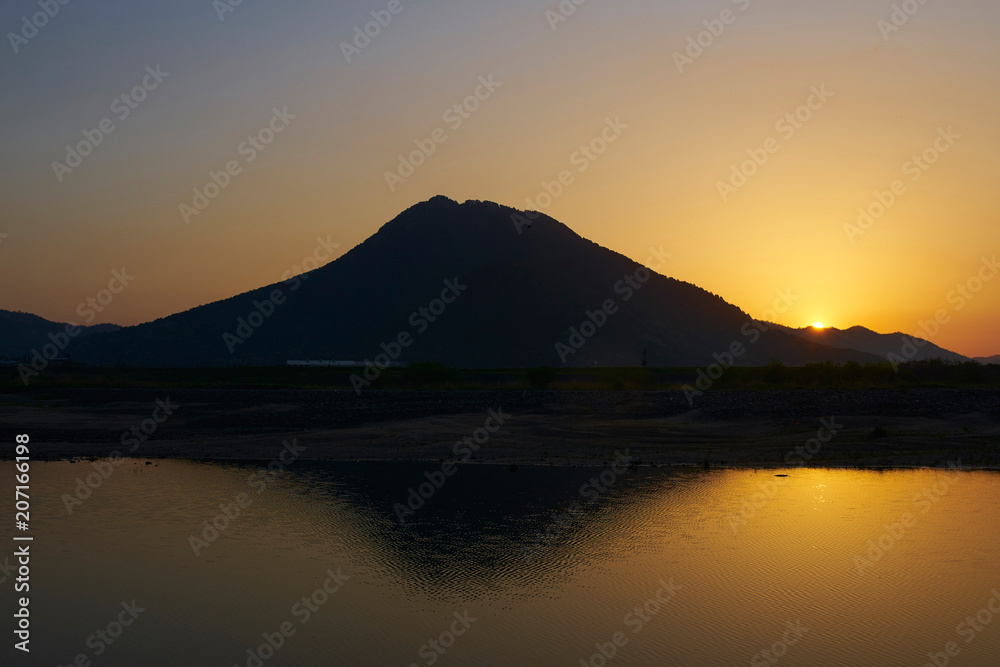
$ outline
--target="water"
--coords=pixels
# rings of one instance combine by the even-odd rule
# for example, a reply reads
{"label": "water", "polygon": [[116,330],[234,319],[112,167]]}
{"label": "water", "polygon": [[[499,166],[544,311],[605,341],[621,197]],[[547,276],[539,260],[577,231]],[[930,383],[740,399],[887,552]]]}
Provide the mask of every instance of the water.
{"label": "water", "polygon": [[[1000,663],[1000,612],[1000,559],[1000,475],[983,472],[796,470],[780,471],[675,471],[643,468],[620,476],[592,502],[579,489],[603,469],[464,466],[401,526],[393,509],[434,465],[297,463],[262,489],[246,481],[261,467],[176,461],[127,461],[69,515],[63,500],[93,468],[89,462],[33,463],[32,653],[25,665],[71,665],[81,653],[93,665],[277,665],[290,667],[332,665],[609,665],[869,665],[888,666],[937,664],[994,667]],[[251,502],[197,557],[188,539],[243,492]],[[11,576],[0,585],[6,610],[14,608]],[[4,484],[13,477],[12,463],[0,464]],[[266,632],[281,647],[260,651]],[[301,599],[315,594],[307,618]],[[546,529],[555,539],[538,541]]]}

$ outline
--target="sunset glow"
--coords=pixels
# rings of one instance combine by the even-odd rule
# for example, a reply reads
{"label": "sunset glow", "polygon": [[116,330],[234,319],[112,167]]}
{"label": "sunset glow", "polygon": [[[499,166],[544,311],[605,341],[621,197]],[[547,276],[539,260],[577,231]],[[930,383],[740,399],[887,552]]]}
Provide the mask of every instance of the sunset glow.
{"label": "sunset glow", "polygon": [[[705,48],[689,44],[719,12],[701,3],[587,2],[562,22],[546,16],[550,3],[413,3],[357,54],[347,47],[373,9],[350,3],[314,3],[291,11],[280,3],[243,3],[219,19],[211,3],[149,5],[139,22],[129,2],[111,0],[99,7],[72,3],[14,54],[9,48],[3,75],[5,102],[0,281],[20,288],[3,292],[0,308],[26,310],[57,321],[79,320],[77,305],[124,265],[137,276],[133,287],[96,321],[134,325],[275,282],[327,236],[345,253],[407,207],[436,195],[540,208],[587,238],[641,262],[657,247],[672,256],[660,271],[716,293],[755,317],[787,288],[800,297],[780,322],[791,326],[820,304],[831,320],[887,332],[915,332],[941,308],[951,317],[933,342],[968,355],[997,354],[1000,281],[985,281],[959,312],[953,293],[995,256],[1000,208],[990,178],[1000,169],[1000,42],[996,41],[1000,4],[968,0],[926,4],[897,31],[879,27],[892,13],[891,3],[726,2],[736,18]],[[71,172],[53,166],[97,128],[106,116],[115,129]],[[233,159],[241,168],[200,212],[186,220],[180,206],[194,206]],[[284,109],[292,117],[270,143],[248,144]],[[0,11],[0,23],[13,30],[31,6],[8,2]],[[401,165],[422,147],[431,146],[412,171]],[[613,142],[601,136],[610,121],[623,128]],[[147,82],[142,102],[120,100]],[[147,67],[167,74],[159,83],[149,78]]]}
{"label": "sunset glow", "polygon": [[3,583],[17,567],[16,599],[4,614],[18,665],[314,667],[318,665],[750,666],[1000,666],[1000,542],[1000,196],[1000,0],[605,0],[135,1],[8,0],[0,5],[3,114],[0,136],[0,421],[6,434],[0,473],[9,483]]}

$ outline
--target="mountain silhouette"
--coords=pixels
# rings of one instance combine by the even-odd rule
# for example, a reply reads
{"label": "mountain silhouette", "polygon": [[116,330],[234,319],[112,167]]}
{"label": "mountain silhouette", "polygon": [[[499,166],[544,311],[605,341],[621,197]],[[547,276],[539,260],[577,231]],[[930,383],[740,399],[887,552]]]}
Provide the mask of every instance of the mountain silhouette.
{"label": "mountain silhouette", "polygon": [[[531,227],[513,222],[522,212],[490,202],[470,201],[461,204],[440,195],[408,209],[340,258],[295,280],[283,282],[120,331],[75,341],[70,350],[74,358],[95,364],[146,366],[216,366],[250,364],[282,364],[291,359],[374,360],[379,353],[400,362],[438,361],[451,366],[481,368],[552,366],[638,366],[646,350],[649,366],[705,366],[724,359],[735,342],[743,346],[740,365],[762,365],[777,359],[791,366],[820,361],[877,361],[873,354],[821,345],[775,327],[761,333],[745,312],[697,286],[645,270],[637,262],[583,238],[558,221],[534,212]],[[614,307],[599,313],[612,299]],[[647,277],[640,285],[634,276]]]}
{"label": "mountain silhouette", "polygon": [[813,342],[842,349],[852,349],[877,355],[885,359],[892,353],[911,361],[919,361],[933,359],[940,359],[951,362],[968,362],[969,358],[938,346],[924,339],[898,332],[890,334],[881,334],[861,326],[855,326],[845,330],[829,327],[820,329],[808,327],[798,329],[781,327],[785,330]]}
{"label": "mountain silhouette", "polygon": [[[49,335],[59,335],[65,332],[67,324],[50,321],[36,315],[16,311],[0,310],[0,357],[14,358],[22,358],[34,349],[40,349],[51,342]],[[82,337],[119,330],[119,326],[112,324],[100,324],[89,326],[81,326],[78,335]]]}

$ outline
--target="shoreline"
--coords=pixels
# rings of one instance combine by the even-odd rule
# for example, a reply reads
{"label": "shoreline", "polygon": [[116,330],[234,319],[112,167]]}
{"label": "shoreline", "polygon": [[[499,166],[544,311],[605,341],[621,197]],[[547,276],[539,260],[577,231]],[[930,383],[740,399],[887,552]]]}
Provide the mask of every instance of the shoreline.
{"label": "shoreline", "polygon": [[[691,407],[679,391],[400,391],[363,393],[320,390],[225,389],[52,389],[0,397],[0,425],[32,437],[34,460],[66,460],[119,455],[139,459],[181,459],[197,461],[271,461],[292,441],[305,448],[299,458],[314,461],[433,462],[465,457],[454,452],[458,443],[481,439],[468,463],[506,465],[603,466],[626,448],[636,464],[663,467],[754,468],[943,468],[956,459],[973,468],[1000,469],[1000,389],[753,390],[708,392]],[[491,412],[505,423],[491,422]]]}
{"label": "shoreline", "polygon": [[[877,472],[927,470],[932,471],[983,472],[1000,472],[1000,466],[968,466],[962,463],[960,469],[947,465],[940,466],[924,465],[892,465],[876,466],[863,464],[849,465],[810,465],[789,467],[777,464],[751,465],[712,465],[706,468],[701,465],[687,463],[667,464],[642,463],[629,466],[630,470],[666,470],[689,471],[762,471],[829,470],[851,470]],[[457,466],[475,466],[505,468],[515,465],[519,468],[586,468],[603,471],[607,466],[599,464],[578,464],[559,462],[525,461],[513,463],[494,461],[459,462]],[[232,464],[255,465],[270,462],[264,459],[230,458],[190,458],[178,456],[166,456],[158,458],[140,457],[122,457],[120,461],[137,463],[168,461],[214,464]],[[337,459],[300,459],[287,468],[300,464],[340,464],[363,465],[367,464],[440,465],[441,461],[436,459],[359,459],[355,460]],[[67,457],[63,458],[34,458],[33,463],[84,463],[112,460],[107,457]],[[0,462],[11,462],[11,458],[0,458]]]}

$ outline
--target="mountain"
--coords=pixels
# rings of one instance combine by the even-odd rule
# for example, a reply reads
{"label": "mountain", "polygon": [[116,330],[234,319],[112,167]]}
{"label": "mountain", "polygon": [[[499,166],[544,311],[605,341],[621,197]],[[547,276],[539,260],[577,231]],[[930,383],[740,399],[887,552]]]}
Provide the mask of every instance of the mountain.
{"label": "mountain", "polygon": [[[4,310],[0,310],[0,357],[15,358],[22,358],[34,349],[39,349],[50,343],[49,334],[64,333],[68,324],[53,322],[32,314]],[[79,336],[84,337],[99,333],[106,333],[122,328],[111,323],[90,326],[81,326]]]}
{"label": "mountain", "polygon": [[[923,339],[898,332],[891,334],[881,334],[860,326],[856,326],[843,330],[831,327],[821,329],[810,327],[798,329],[781,327],[787,331],[812,342],[841,349],[850,349],[870,353],[886,359],[890,353],[898,355],[913,361],[932,359],[941,359],[946,361],[967,362],[969,358],[943,348]],[[905,356],[903,351],[908,341],[913,341],[912,346],[907,348],[911,355]]]}
{"label": "mountain", "polygon": [[1000,364],[1000,355],[995,355],[991,357],[976,357],[975,360],[983,364]]}
{"label": "mountain", "polygon": [[827,360],[877,361],[872,354],[823,346],[775,328],[759,333],[745,312],[697,286],[645,270],[634,261],[583,238],[562,223],[541,214],[521,229],[512,221],[525,213],[490,202],[468,201],[462,204],[440,196],[409,208],[342,257],[295,280],[278,283],[151,322],[73,343],[73,357],[97,364],[212,366],[239,364],[282,364],[291,359],[366,360],[385,352],[382,361],[439,361],[448,365],[473,368],[555,366],[637,366],[646,349],[650,366],[707,366],[726,356],[736,342],[743,346],[737,363],[759,366],[776,359],[790,365]]}

